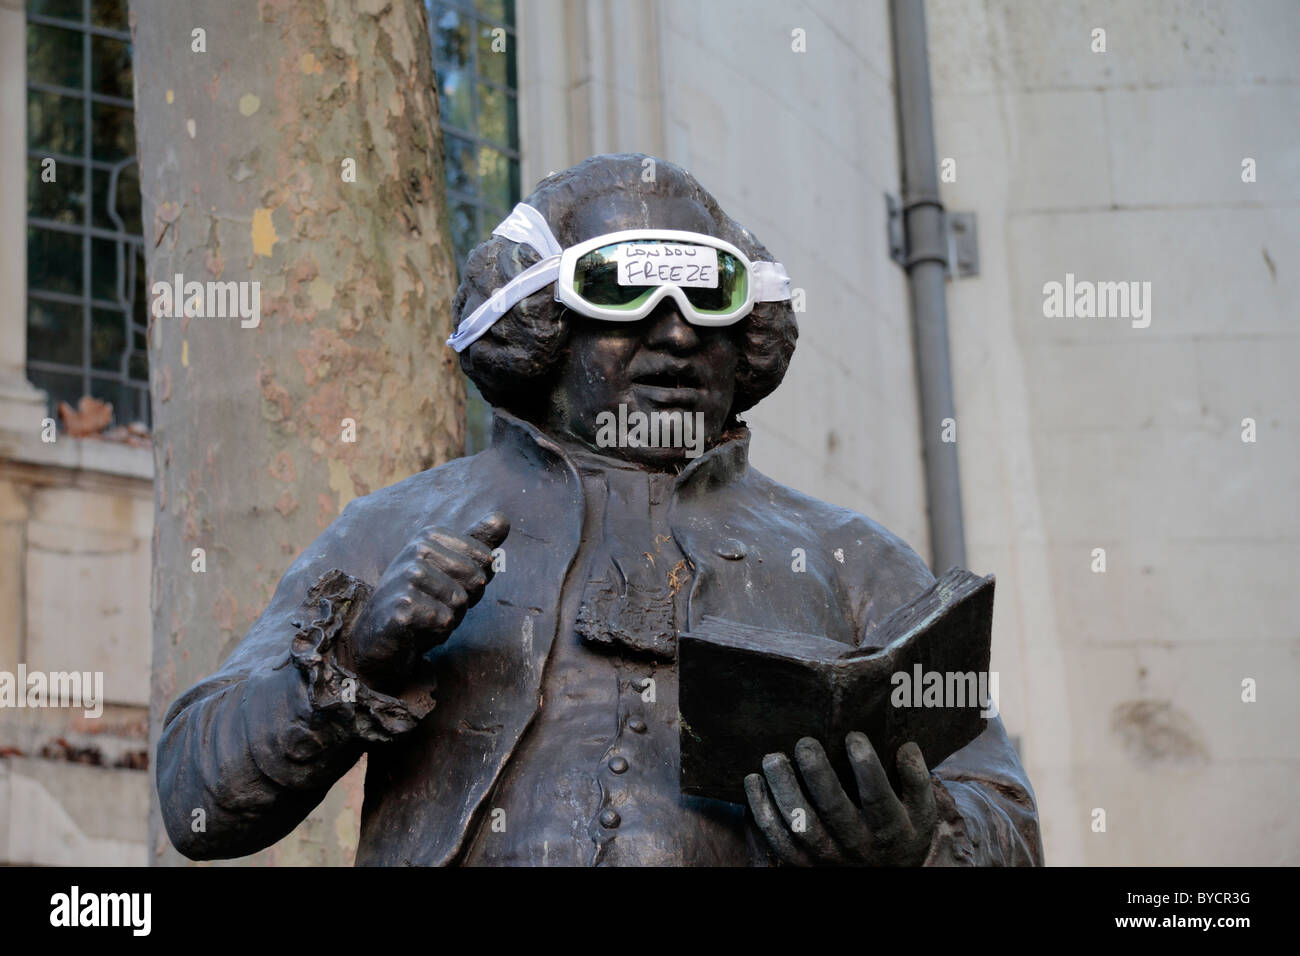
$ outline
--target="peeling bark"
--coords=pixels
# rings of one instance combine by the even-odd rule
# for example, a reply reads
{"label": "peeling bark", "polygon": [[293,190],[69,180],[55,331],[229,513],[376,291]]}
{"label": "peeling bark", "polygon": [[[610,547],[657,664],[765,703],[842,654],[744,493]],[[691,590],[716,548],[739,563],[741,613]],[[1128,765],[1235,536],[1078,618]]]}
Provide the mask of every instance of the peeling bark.
{"label": "peeling bark", "polygon": [[[454,270],[446,226],[442,148],[425,10],[419,0],[132,0],[137,130],[145,221],[153,223],[147,282],[259,282],[260,324],[244,329],[238,317],[153,317],[149,334],[156,476],[153,597],[154,647],[151,742],[165,708],[181,690],[218,667],[255,619],[287,565],[352,499],[461,454],[465,391],[453,355],[441,345],[450,333]],[[356,842],[359,783],[354,770],[291,838],[249,860],[349,864]],[[170,847],[154,806],[151,810],[152,859],[161,863],[184,862]],[[192,30],[205,30],[206,53],[192,52]],[[195,548],[203,548],[206,572],[192,571]],[[345,418],[355,422],[355,442],[345,442]],[[355,165],[355,181],[344,181],[344,160]]]}

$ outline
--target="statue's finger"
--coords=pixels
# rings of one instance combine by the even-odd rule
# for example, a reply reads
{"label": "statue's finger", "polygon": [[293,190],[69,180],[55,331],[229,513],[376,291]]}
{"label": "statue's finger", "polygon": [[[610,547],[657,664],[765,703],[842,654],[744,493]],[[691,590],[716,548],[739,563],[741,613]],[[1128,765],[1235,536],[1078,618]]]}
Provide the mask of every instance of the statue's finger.
{"label": "statue's finger", "polygon": [[489,578],[488,572],[477,562],[437,537],[433,537],[416,547],[415,555],[419,563],[431,576],[436,578],[438,572],[452,579],[467,592],[481,594]]}
{"label": "statue's finger", "polygon": [[877,838],[890,836],[906,826],[908,822],[905,809],[895,794],[877,754],[866,735],[859,732],[851,732],[846,737],[846,748],[859,791],[862,814],[868,827]]}
{"label": "statue's finger", "polygon": [[800,774],[821,821],[839,846],[860,859],[868,854],[870,847],[870,832],[865,824],[861,813],[846,793],[820,742],[807,736],[799,741],[794,751]]}
{"label": "statue's finger", "polygon": [[425,540],[425,544],[435,544],[467,561],[481,570],[490,567],[492,560],[492,550],[478,539],[470,536],[461,537],[439,529],[428,534]]}
{"label": "statue's finger", "polygon": [[820,821],[813,803],[803,792],[789,758],[783,752],[766,755],[762,762],[762,769],[777,805],[790,831],[801,844],[807,847],[821,860],[834,863],[845,863],[849,862]]}
{"label": "statue's finger", "polygon": [[510,521],[505,514],[499,511],[493,511],[479,519],[467,532],[466,536],[477,540],[491,549],[497,548],[505,539],[508,535],[511,527]]}
{"label": "statue's finger", "polygon": [[[435,561],[416,553],[399,568],[400,574],[399,583],[407,588],[420,592],[438,600],[443,601],[452,596],[459,583],[448,575]],[[427,545],[422,550],[428,552]]]}
{"label": "statue's finger", "polygon": [[916,833],[930,833],[937,822],[937,807],[930,774],[919,746],[914,742],[909,741],[899,748],[896,759],[902,791],[902,798]]}
{"label": "statue's finger", "polygon": [[451,605],[422,593],[417,593],[398,599],[398,606],[393,619],[396,624],[403,627],[413,627],[416,633],[416,645],[422,652],[457,623],[458,611]]}
{"label": "statue's finger", "polygon": [[744,782],[746,793],[756,824],[776,855],[785,862],[799,866],[812,866],[815,862],[804,850],[795,843],[773,801],[762,776],[756,773],[747,775]]}

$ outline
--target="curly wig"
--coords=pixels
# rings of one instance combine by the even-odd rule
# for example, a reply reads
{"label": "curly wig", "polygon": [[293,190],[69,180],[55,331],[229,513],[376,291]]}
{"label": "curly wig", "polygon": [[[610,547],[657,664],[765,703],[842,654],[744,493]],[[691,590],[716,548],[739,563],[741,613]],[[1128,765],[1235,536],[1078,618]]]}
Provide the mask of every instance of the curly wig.
{"label": "curly wig", "polygon": [[[589,237],[575,235],[575,211],[606,194],[648,190],[660,195],[691,199],[704,208],[714,225],[712,234],[740,248],[751,260],[770,260],[774,258],[750,232],[727,216],[691,174],[675,164],[640,154],[597,155],[541,181],[524,201],[540,212],[563,247]],[[460,355],[461,366],[489,403],[519,414],[536,400],[541,388],[565,351],[572,319],[570,311],[554,299],[554,287],[547,286],[518,303]],[[740,351],[731,419],[756,404],[778,386],[786,371],[796,343],[797,325],[790,301],[760,302],[738,326]],[[495,235],[471,250],[453,305],[453,318],[457,326],[494,292],[540,258],[532,248]],[[652,182],[643,182],[642,172],[652,161],[655,174]]]}

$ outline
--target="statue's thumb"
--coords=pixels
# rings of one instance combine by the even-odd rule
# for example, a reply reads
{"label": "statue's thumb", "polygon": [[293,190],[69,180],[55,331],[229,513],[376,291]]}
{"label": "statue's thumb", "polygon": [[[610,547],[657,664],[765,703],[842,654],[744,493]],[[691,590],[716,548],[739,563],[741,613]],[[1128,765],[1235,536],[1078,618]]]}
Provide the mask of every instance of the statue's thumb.
{"label": "statue's thumb", "polygon": [[506,538],[510,530],[510,521],[502,512],[493,511],[478,520],[467,532],[467,536],[475,539],[491,549],[497,548]]}

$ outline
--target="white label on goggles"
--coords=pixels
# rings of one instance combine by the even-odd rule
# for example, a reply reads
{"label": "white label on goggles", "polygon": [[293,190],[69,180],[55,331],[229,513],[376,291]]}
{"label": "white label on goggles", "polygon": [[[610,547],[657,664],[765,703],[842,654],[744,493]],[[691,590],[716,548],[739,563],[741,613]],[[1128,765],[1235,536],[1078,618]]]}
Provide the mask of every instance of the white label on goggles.
{"label": "white label on goggles", "polygon": [[617,279],[619,286],[641,286],[671,284],[683,287],[716,288],[718,284],[717,249],[708,246],[663,242],[620,243],[614,252],[618,267]]}

